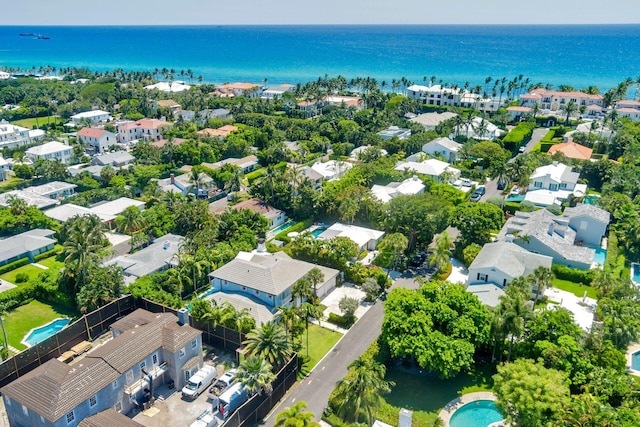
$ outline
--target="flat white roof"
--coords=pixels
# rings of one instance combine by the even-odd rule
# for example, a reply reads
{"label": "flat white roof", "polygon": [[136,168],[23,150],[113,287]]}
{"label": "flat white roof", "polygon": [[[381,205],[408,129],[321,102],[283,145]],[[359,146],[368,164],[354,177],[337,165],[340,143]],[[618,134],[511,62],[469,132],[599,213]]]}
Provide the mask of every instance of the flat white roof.
{"label": "flat white roof", "polygon": [[373,229],[351,225],[344,224],[337,222],[330,227],[317,237],[321,240],[329,240],[336,237],[347,237],[356,243],[360,247],[365,246],[371,240],[379,240],[386,232]]}
{"label": "flat white roof", "polygon": [[57,141],[52,141],[42,145],[30,148],[25,152],[28,156],[29,154],[39,156],[61,152],[73,149],[70,146]]}
{"label": "flat white roof", "polygon": [[91,111],[83,112],[76,114],[70,117],[73,119],[91,118],[100,116],[105,115],[110,115],[110,113],[102,110],[93,110]]}
{"label": "flat white roof", "polygon": [[127,208],[131,206],[135,206],[142,210],[144,210],[145,202],[125,197],[122,197],[115,200],[94,205],[90,209],[92,213],[99,215],[112,216],[116,216],[123,212]]}

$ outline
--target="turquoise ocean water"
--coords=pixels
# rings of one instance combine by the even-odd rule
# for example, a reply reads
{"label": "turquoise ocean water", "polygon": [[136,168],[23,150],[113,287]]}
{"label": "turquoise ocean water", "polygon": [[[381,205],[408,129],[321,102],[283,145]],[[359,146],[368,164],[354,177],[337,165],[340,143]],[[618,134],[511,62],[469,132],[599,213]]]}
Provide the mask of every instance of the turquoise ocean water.
{"label": "turquoise ocean water", "polygon": [[[340,74],[348,78],[370,76],[390,84],[392,79],[406,78],[421,83],[424,76],[434,76],[450,83],[483,85],[487,76],[512,78],[521,74],[535,82],[581,86],[595,85],[606,90],[628,77],[637,78],[640,74],[640,25],[577,25],[573,26],[266,26],[82,27],[0,27],[0,66],[29,68],[49,65],[57,67],[87,67],[97,70],[121,68],[132,70],[151,70],[164,67],[178,71],[190,69],[206,81],[216,83],[239,81],[261,82],[267,77],[269,84],[306,82],[325,75],[334,76]],[[25,31],[50,36],[48,41],[17,36]]]}

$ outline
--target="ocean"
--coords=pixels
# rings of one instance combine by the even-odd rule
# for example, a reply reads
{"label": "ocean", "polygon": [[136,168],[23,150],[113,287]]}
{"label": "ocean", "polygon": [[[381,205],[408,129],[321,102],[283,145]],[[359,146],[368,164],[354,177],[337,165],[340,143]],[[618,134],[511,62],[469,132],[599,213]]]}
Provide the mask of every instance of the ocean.
{"label": "ocean", "polygon": [[[260,83],[267,79],[269,84],[306,82],[322,76],[373,77],[388,84],[403,77],[422,84],[425,76],[462,86],[467,80],[471,86],[483,85],[487,77],[512,79],[521,74],[533,83],[568,84],[578,88],[594,85],[605,91],[630,76],[635,80],[640,74],[640,25],[505,26],[388,26],[66,26],[38,27],[0,26],[0,67],[85,67],[101,71],[119,68],[134,70],[175,69],[177,73],[188,69],[210,83],[245,81]],[[18,36],[26,31],[49,36],[48,40]]]}

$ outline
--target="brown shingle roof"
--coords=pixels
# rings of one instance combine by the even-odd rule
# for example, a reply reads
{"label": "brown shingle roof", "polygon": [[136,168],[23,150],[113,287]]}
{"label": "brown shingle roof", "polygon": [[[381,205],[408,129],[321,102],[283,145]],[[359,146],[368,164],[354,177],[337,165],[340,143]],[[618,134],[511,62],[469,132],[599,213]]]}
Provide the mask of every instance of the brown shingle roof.
{"label": "brown shingle roof", "polygon": [[122,414],[112,409],[108,409],[85,419],[77,427],[142,427],[142,425]]}

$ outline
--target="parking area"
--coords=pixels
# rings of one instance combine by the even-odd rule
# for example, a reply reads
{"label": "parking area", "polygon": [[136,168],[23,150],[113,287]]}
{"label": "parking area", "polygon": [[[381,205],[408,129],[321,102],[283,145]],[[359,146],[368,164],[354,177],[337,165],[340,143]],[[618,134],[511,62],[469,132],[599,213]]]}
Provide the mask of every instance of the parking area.
{"label": "parking area", "polygon": [[366,312],[372,304],[364,302],[365,297],[365,293],[350,283],[346,283],[341,286],[333,290],[326,298],[320,302],[327,307],[323,313],[325,318],[329,317],[329,313],[334,313],[339,315],[343,315],[339,307],[339,303],[342,298],[346,296],[356,299],[361,303],[355,313],[356,318],[361,318]]}

